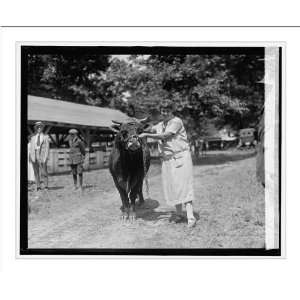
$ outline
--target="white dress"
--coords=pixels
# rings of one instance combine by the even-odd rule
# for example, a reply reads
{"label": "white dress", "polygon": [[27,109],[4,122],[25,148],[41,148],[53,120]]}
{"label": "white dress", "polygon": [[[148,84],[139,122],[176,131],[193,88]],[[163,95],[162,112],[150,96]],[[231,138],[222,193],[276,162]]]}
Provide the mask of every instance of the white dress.
{"label": "white dress", "polygon": [[164,196],[168,205],[174,205],[186,203],[194,200],[193,177],[193,168],[189,145],[185,128],[181,119],[177,117],[173,117],[165,126],[162,121],[153,127],[156,133],[160,134],[165,132],[169,132],[173,133],[173,136],[167,140],[158,142],[159,149],[162,159],[162,179]]}

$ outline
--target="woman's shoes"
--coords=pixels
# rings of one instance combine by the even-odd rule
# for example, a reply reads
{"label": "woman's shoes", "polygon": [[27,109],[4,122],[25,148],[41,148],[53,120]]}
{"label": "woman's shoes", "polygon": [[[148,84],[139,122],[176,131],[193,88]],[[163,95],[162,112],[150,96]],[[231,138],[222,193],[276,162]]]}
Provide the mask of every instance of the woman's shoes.
{"label": "woman's shoes", "polygon": [[186,219],[184,216],[176,214],[174,214],[169,218],[169,222],[179,223],[183,223]]}
{"label": "woman's shoes", "polygon": [[[178,223],[182,223],[186,222],[186,217],[182,215],[174,214],[169,218],[169,222]],[[187,226],[188,228],[192,228],[196,226],[196,219],[194,218],[192,219],[188,219],[187,224],[188,222]]]}
{"label": "woman's shoes", "polygon": [[188,225],[187,226],[188,228],[192,228],[196,226],[196,219],[192,219],[188,220]]}

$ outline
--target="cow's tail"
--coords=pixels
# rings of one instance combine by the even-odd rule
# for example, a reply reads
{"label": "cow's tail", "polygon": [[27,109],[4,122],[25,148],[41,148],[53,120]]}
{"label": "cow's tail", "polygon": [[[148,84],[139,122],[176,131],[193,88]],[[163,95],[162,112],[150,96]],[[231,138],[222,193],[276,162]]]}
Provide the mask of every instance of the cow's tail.
{"label": "cow's tail", "polygon": [[146,197],[149,198],[150,198],[149,187],[148,173],[145,174],[145,180],[144,178],[145,182],[146,192]]}

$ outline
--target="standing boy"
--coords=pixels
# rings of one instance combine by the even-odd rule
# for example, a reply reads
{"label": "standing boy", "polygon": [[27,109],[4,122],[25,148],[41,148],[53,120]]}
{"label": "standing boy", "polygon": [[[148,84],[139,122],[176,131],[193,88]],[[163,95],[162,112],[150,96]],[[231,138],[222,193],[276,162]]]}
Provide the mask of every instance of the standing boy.
{"label": "standing boy", "polygon": [[83,191],[83,164],[85,157],[85,149],[84,144],[80,139],[78,136],[78,132],[76,129],[72,129],[68,131],[70,136],[69,141],[70,150],[69,153],[70,164],[72,172],[74,185],[74,190],[78,189],[77,184],[77,174],[79,178],[79,184],[81,192]]}

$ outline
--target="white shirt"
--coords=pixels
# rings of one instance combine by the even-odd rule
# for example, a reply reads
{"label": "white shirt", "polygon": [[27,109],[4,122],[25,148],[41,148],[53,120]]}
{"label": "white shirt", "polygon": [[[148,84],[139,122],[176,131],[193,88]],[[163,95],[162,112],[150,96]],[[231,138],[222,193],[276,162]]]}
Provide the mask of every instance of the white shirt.
{"label": "white shirt", "polygon": [[166,125],[165,126],[163,122],[161,122],[151,128],[158,134],[167,133],[173,133],[173,135],[169,138],[165,140],[159,140],[158,143],[159,147],[158,148],[160,153],[164,155],[172,155],[179,152],[190,149],[189,148],[189,144],[185,128],[181,119],[177,117],[175,117],[168,121]]}
{"label": "white shirt", "polygon": [[[34,137],[34,141],[35,149],[39,149],[44,139],[44,134],[42,133],[38,134],[38,132]],[[38,136],[40,135],[40,145],[37,144],[38,140]]]}

